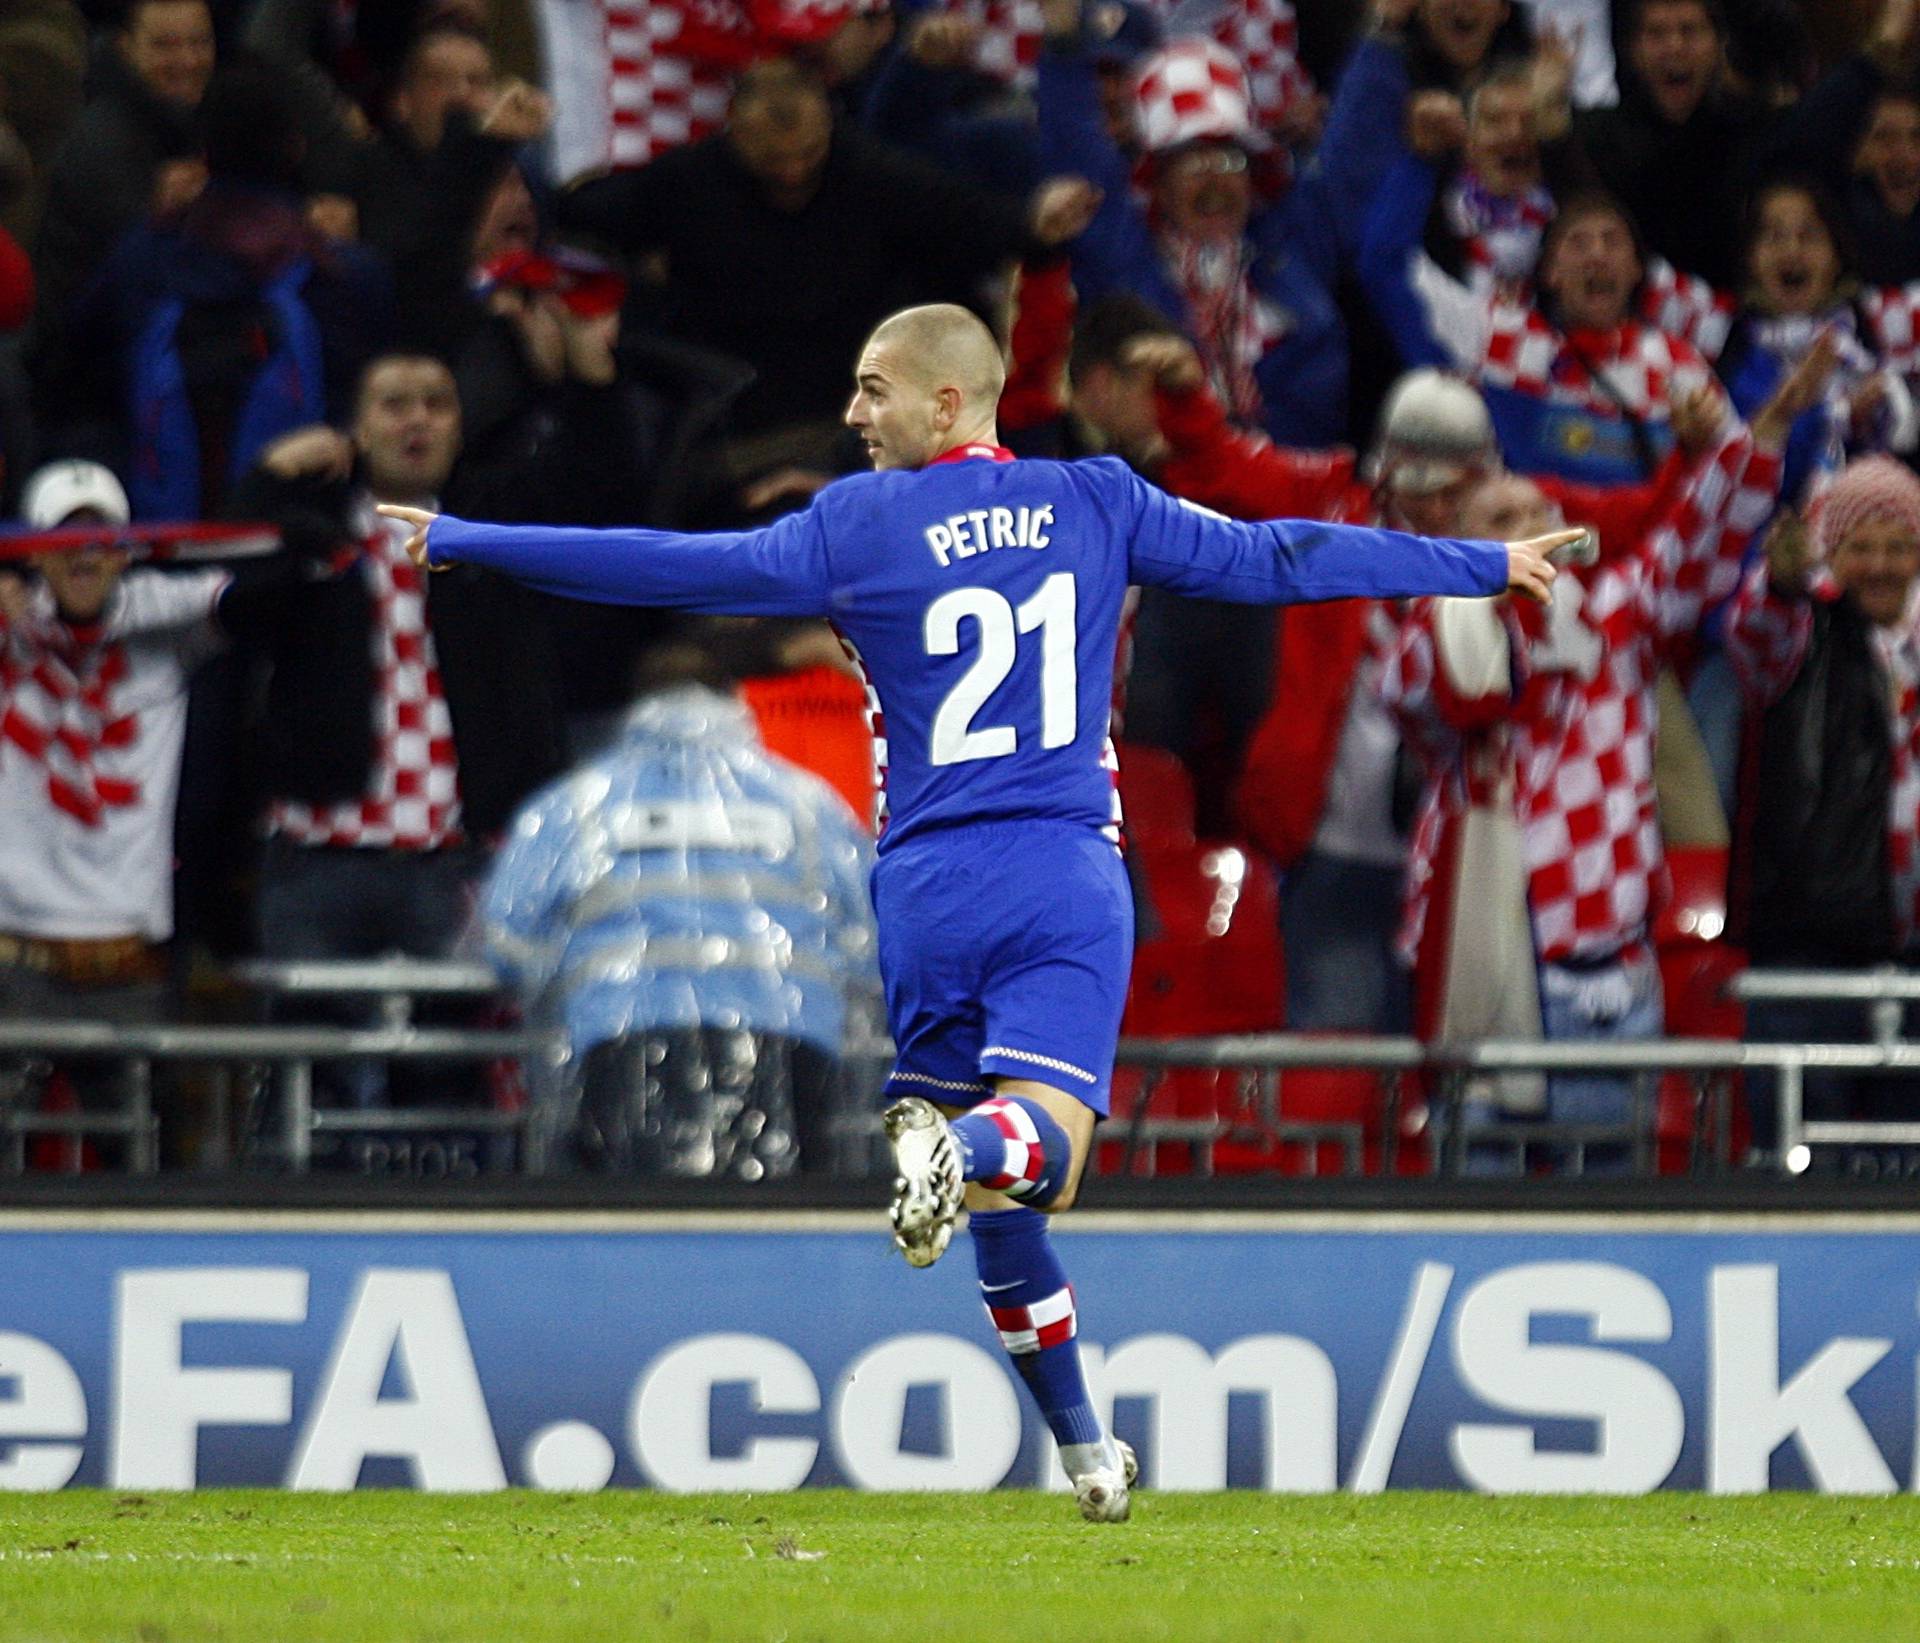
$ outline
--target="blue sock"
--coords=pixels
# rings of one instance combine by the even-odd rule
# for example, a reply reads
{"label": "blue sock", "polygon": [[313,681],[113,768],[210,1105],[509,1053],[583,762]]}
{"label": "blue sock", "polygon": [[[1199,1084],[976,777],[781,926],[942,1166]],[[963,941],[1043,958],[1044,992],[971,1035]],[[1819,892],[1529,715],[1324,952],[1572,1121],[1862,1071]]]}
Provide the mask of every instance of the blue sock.
{"label": "blue sock", "polygon": [[1018,1097],[996,1096],[978,1105],[949,1124],[960,1147],[963,1177],[1037,1207],[1051,1203],[1065,1182],[1071,1159],[1070,1143],[1063,1128],[1037,1103]]}
{"label": "blue sock", "polygon": [[1067,1276],[1050,1242],[1046,1217],[1027,1208],[971,1213],[969,1221],[983,1298],[995,1328],[1058,1444],[1099,1444],[1104,1432],[1088,1395],[1075,1339],[1076,1315]]}

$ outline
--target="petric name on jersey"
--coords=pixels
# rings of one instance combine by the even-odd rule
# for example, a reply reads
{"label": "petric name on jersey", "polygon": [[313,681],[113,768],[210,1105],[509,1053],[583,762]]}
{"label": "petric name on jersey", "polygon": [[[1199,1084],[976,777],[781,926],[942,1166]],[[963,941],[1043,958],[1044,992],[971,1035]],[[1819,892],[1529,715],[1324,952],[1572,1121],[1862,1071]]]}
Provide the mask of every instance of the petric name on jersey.
{"label": "petric name on jersey", "polygon": [[1037,507],[993,507],[956,514],[925,529],[928,546],[942,567],[993,549],[1012,548],[1043,549],[1049,546],[1054,513],[1050,504]]}

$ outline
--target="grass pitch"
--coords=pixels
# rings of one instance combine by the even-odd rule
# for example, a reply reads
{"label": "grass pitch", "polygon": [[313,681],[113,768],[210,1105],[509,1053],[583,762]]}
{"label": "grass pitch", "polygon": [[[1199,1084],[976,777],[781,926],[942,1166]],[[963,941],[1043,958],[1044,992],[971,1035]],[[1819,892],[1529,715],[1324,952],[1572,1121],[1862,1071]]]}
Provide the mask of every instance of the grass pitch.
{"label": "grass pitch", "polygon": [[1732,1500],[1673,1495],[1626,1501],[1475,1498],[1457,1495],[1292,1498],[1248,1495],[1138,1497],[1131,1525],[1088,1527],[1062,1496],[648,1495],[429,1497],[388,1491],[342,1496],[217,1492],[186,1496],[77,1493],[0,1497],[0,1639],[132,1643],[346,1643],[634,1639],[811,1640],[1027,1637],[1042,1640],[1133,1640],[1580,1639],[1579,1643],[1920,1638],[1920,1501],[1773,1496]]}

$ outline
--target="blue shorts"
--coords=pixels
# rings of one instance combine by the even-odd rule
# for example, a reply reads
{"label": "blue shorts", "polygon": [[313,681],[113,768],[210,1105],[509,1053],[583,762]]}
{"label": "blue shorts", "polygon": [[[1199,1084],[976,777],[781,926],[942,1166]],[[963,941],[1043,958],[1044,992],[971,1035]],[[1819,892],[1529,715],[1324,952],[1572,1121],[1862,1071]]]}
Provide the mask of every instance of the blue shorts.
{"label": "blue shorts", "polygon": [[1019,820],[940,830],[883,855],[872,873],[881,969],[896,1057],[888,1094],[919,1094],[947,1105],[968,1106],[989,1096],[992,1076],[1032,1079],[1062,1089],[1104,1116],[1109,1110],[1112,1065],[1130,973],[1134,910],[1124,865],[1113,844],[1082,824]]}

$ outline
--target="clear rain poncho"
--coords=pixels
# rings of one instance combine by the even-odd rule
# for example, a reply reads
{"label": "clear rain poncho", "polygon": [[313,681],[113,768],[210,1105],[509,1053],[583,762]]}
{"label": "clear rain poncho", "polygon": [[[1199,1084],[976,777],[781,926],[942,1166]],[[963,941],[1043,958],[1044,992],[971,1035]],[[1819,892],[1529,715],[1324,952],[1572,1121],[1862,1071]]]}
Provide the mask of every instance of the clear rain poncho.
{"label": "clear rain poncho", "polygon": [[490,954],[539,1022],[564,1029],[566,1060],[536,1077],[535,1165],[758,1179],[795,1169],[804,1135],[822,1134],[820,1106],[832,1100],[849,1023],[878,989],[867,880],[871,844],[842,800],[824,783],[761,749],[748,711],[733,699],[690,685],[647,698],[633,710],[616,746],[536,796],[521,812],[489,878],[483,912]]}

